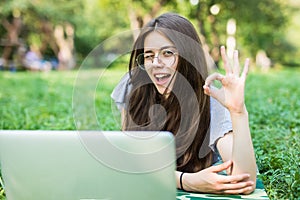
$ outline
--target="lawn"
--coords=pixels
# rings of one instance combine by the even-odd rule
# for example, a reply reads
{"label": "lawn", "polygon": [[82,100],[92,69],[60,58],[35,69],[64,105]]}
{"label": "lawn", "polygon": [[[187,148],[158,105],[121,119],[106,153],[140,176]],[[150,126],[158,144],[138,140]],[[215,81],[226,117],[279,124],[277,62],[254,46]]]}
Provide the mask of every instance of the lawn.
{"label": "lawn", "polygon": [[[114,86],[125,72],[124,68],[113,68],[106,70],[88,70],[80,72],[77,78],[77,71],[39,73],[20,72],[14,73],[0,71],[0,83],[1,87],[0,94],[0,129],[54,129],[72,130],[78,127],[86,129],[94,129],[113,130],[120,129],[119,120],[119,115],[110,98],[110,94]],[[296,199],[300,197],[300,146],[300,86],[300,69],[290,69],[286,70],[273,70],[267,73],[255,72],[250,73],[247,81],[246,102],[250,118],[250,124],[260,175],[270,199]],[[92,109],[96,116],[96,123],[89,123],[95,119],[90,119],[85,115],[79,119],[75,113],[76,126],[74,122],[74,114],[82,101],[91,98],[93,102]],[[0,189],[0,199],[4,199],[2,187]],[[87,85],[88,80],[95,83]],[[86,88],[81,88],[82,84]],[[72,96],[74,91],[76,95]]]}

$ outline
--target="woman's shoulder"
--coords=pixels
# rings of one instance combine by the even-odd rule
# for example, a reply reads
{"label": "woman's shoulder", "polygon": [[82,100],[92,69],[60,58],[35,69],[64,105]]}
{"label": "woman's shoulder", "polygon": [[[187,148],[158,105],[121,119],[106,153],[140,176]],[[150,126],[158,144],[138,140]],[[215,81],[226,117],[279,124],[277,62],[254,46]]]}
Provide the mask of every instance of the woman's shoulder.
{"label": "woman's shoulder", "polygon": [[128,72],[121,78],[121,79],[114,89],[111,94],[111,97],[117,105],[117,106],[120,110],[120,107],[124,107],[125,102],[126,100],[126,96],[130,90],[131,88],[130,80],[130,76]]}

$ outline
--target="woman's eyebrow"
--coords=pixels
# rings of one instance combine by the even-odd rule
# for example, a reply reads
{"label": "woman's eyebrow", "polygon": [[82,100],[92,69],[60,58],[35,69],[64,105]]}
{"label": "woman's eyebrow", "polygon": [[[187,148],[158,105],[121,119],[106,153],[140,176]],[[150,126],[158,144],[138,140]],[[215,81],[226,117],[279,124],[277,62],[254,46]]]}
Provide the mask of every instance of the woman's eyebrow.
{"label": "woman's eyebrow", "polygon": [[171,48],[177,49],[176,48],[175,46],[163,46],[165,47],[161,47],[160,50]]}
{"label": "woman's eyebrow", "polygon": [[[176,47],[174,46],[164,46],[162,47],[158,50],[162,50],[172,48],[176,49]],[[153,53],[154,52],[153,49],[150,49],[144,52],[145,53]]]}
{"label": "woman's eyebrow", "polygon": [[148,51],[144,51],[144,53],[153,53],[153,50],[146,50]]}

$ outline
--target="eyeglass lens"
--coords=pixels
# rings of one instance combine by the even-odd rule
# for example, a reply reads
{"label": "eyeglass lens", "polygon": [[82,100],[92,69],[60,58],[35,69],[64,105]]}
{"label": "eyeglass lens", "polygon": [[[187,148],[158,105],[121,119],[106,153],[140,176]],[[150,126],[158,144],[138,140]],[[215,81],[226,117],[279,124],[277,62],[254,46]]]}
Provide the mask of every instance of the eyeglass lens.
{"label": "eyeglass lens", "polygon": [[166,67],[170,67],[175,63],[176,57],[176,53],[171,50],[167,49],[164,49],[160,51],[157,56],[152,52],[143,53],[138,55],[136,60],[139,67],[143,69],[149,68],[149,67],[153,66],[154,59],[158,59],[157,62],[160,63],[164,64]]}

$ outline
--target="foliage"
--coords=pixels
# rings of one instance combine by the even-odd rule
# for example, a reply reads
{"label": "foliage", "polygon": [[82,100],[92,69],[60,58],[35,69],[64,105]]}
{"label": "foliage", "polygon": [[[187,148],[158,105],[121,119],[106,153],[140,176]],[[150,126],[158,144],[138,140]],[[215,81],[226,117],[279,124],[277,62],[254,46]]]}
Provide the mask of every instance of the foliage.
{"label": "foliage", "polygon": [[[256,54],[258,49],[262,49],[266,51],[268,56],[273,57],[273,62],[277,61],[281,62],[285,61],[283,55],[282,57],[282,52],[287,52],[292,53],[294,50],[293,46],[287,42],[284,38],[289,19],[289,15],[291,15],[291,8],[289,8],[287,2],[276,0],[266,0],[264,1],[255,0],[251,1],[244,1],[236,6],[234,10],[231,15],[237,19],[238,19],[238,36],[240,39],[242,45],[245,45],[253,56]],[[242,16],[243,20],[239,20]],[[273,12],[276,10],[278,12]]]}
{"label": "foliage", "polygon": [[[136,20],[144,23],[151,18],[167,11],[177,12],[188,17],[206,38],[206,41],[211,49],[220,45],[226,43],[226,25],[229,18],[236,18],[238,27],[236,35],[237,39],[237,47],[251,53],[252,57],[255,57],[256,52],[263,48],[274,61],[282,62],[293,58],[292,54],[294,49],[285,37],[284,32],[288,23],[292,13],[285,1],[279,0],[267,0],[263,1],[257,0],[229,0],[225,1],[219,0],[199,0],[198,4],[192,5],[189,0],[164,0],[156,1],[144,0],[140,1],[134,0],[87,0],[83,1],[77,0],[70,1],[66,0],[5,0],[0,2],[0,18],[9,18],[15,12],[20,12],[25,26],[22,37],[26,40],[40,40],[40,27],[45,19],[51,21],[52,24],[59,24],[68,21],[76,27],[75,44],[79,59],[83,58],[96,46],[101,42],[115,34],[134,28],[131,14],[135,16]],[[215,15],[211,14],[210,9],[212,5],[217,5],[221,8],[219,14]],[[1,37],[6,33],[2,26],[0,32]],[[282,56],[282,49],[283,51],[286,56]]]}
{"label": "foliage", "polygon": [[[201,24],[202,32],[206,38],[206,40],[211,47],[218,46],[221,44],[226,44],[226,24],[229,19],[236,19],[237,29],[235,35],[237,42],[237,48],[249,52],[254,58],[258,50],[262,49],[266,51],[268,56],[269,56],[275,61],[282,62],[285,60],[282,56],[282,49],[284,48],[286,52],[293,53],[294,47],[284,39],[288,21],[292,14],[291,9],[286,2],[278,0],[267,0],[263,1],[259,0],[253,0],[249,1],[245,0],[231,0],[227,1],[217,0],[200,0],[200,3],[196,7],[192,7],[189,17],[193,19],[196,18]],[[219,5],[220,11],[217,15],[213,15],[210,11],[210,8],[214,5]]]}
{"label": "foliage", "polygon": [[[78,13],[80,16],[76,22],[76,38],[75,45],[77,41],[76,47],[78,52],[82,53],[84,57],[94,48],[103,41],[108,38],[116,34],[126,30],[129,26],[129,23],[127,17],[126,1],[116,1],[118,0],[110,1],[104,0],[99,1],[93,0],[88,0],[83,6],[81,13]],[[123,7],[125,9],[119,9]]]}
{"label": "foliage", "polygon": [[[250,124],[260,176],[264,183],[265,187],[270,199],[297,199],[300,195],[299,157],[300,128],[300,104],[299,100],[300,90],[298,86],[300,84],[299,80],[300,70],[271,71],[265,74],[257,72],[250,73],[247,81],[246,96],[246,102],[250,117]],[[1,88],[0,96],[0,129],[52,129],[71,130],[76,129],[73,118],[72,101],[73,88],[77,75],[73,70],[68,72],[34,73],[23,72],[17,73],[0,73],[0,85],[6,86]],[[122,76],[126,69],[115,66],[103,72],[99,81],[95,96],[96,114],[99,121],[100,128],[106,130],[113,130],[120,129],[118,113],[112,103],[110,98],[110,94],[114,86]],[[100,72],[97,70],[88,70],[84,72],[88,77]],[[88,121],[86,126],[89,126]]]}

